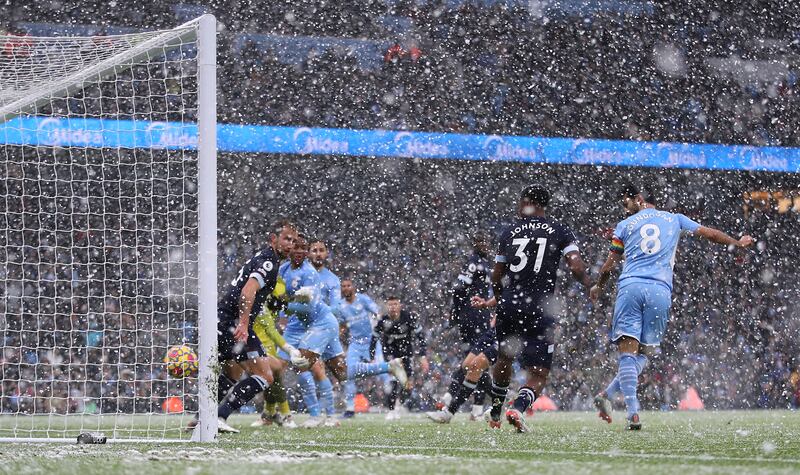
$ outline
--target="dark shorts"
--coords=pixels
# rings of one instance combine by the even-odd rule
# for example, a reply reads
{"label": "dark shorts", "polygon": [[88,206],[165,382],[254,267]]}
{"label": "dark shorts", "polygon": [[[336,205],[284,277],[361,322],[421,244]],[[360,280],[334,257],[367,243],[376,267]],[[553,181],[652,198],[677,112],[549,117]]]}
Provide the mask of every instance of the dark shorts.
{"label": "dark shorts", "polygon": [[235,360],[239,362],[266,356],[266,352],[251,325],[249,332],[248,340],[244,343],[237,342],[233,335],[236,324],[236,320],[232,320],[228,318],[223,319],[221,317],[218,321],[218,353],[220,362]]}
{"label": "dark shorts", "polygon": [[535,367],[551,369],[553,357],[555,347],[554,334],[555,321],[551,318],[535,314],[526,314],[519,312],[509,312],[498,308],[496,323],[497,340],[499,344],[499,351],[516,357],[524,368]]}
{"label": "dark shorts", "polygon": [[491,363],[494,364],[498,355],[498,343],[495,330],[490,328],[490,329],[484,332],[481,336],[471,343],[468,352],[477,355],[484,354]]}

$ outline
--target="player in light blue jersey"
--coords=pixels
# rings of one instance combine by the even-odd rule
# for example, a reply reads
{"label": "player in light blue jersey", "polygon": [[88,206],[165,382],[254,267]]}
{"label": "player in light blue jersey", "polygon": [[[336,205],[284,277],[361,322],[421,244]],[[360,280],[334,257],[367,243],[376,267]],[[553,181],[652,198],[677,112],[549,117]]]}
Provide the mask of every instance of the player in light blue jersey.
{"label": "player in light blue jersey", "polygon": [[[288,322],[283,336],[285,340],[299,349],[317,371],[303,371],[298,374],[298,383],[305,403],[311,417],[304,423],[304,427],[316,427],[320,425],[331,425],[321,413],[317,390],[317,386],[325,387],[321,380],[326,380],[330,389],[330,399],[333,399],[332,386],[326,376],[321,360],[328,365],[335,377],[341,381],[345,381],[347,368],[343,356],[343,350],[338,335],[338,322],[322,297],[322,285],[319,273],[306,258],[308,254],[308,244],[303,237],[299,236],[290,255],[290,260],[281,265],[279,273],[284,280],[288,297],[297,301],[297,293],[307,293],[307,303],[293,302],[287,305]],[[282,351],[278,353],[281,358],[288,361],[290,356]],[[322,400],[328,396],[323,391]]]}
{"label": "player in light blue jersey", "polygon": [[666,329],[671,301],[672,282],[676,251],[681,234],[685,232],[700,236],[713,242],[730,246],[747,247],[753,243],[752,237],[746,235],[738,240],[718,230],[700,225],[686,216],[655,209],[653,192],[630,184],[623,187],[620,194],[625,211],[632,215],[615,226],[609,255],[601,270],[598,282],[590,291],[590,299],[596,304],[612,273],[624,258],[623,270],[619,278],[610,339],[619,346],[619,365],[617,375],[608,387],[594,398],[602,420],[611,423],[611,398],[620,391],[624,395],[627,411],[627,429],[641,430],[637,392],[638,378],[648,362],[648,354],[659,345]]}
{"label": "player in light blue jersey", "polygon": [[[327,245],[320,239],[310,239],[309,260],[319,275],[321,296],[324,303],[329,306],[334,315],[338,316],[339,308],[341,301],[341,286],[339,278],[327,267],[328,253]],[[317,363],[311,369],[319,391],[319,401],[328,418],[324,421],[327,426],[338,426],[338,421],[331,417],[335,415],[333,385],[325,373],[325,369],[321,363]]]}
{"label": "player in light blue jersey", "polygon": [[[298,236],[288,262],[280,266],[279,273],[285,282],[287,295],[291,301],[286,307],[289,318],[284,334],[284,339],[299,350],[302,357],[306,359],[311,367],[321,360],[339,382],[343,383],[349,379],[367,377],[356,372],[358,367],[348,368],[339,336],[339,325],[329,306],[323,301],[319,274],[310,262],[306,260],[309,252],[308,244],[303,236]],[[322,417],[314,383],[315,375],[309,371],[302,371],[298,376],[302,394],[308,408],[311,418],[304,423],[304,427],[317,427],[321,425],[337,425],[327,423],[327,418]],[[291,356],[281,350],[278,354],[284,361],[290,361]],[[405,371],[396,375],[401,384],[406,384]]]}
{"label": "player in light blue jersey", "polygon": [[321,290],[322,299],[331,309],[336,316],[338,313],[338,308],[342,301],[341,286],[340,280],[327,266],[329,252],[326,243],[319,239],[313,239],[309,241],[310,246],[309,253],[309,260],[320,276]]}
{"label": "player in light blue jersey", "polygon": [[355,416],[355,405],[356,385],[353,380],[371,376],[390,373],[400,380],[406,378],[402,359],[396,358],[389,362],[374,362],[370,355],[370,348],[372,341],[373,327],[381,308],[367,295],[362,293],[356,293],[352,279],[344,279],[341,284],[341,293],[344,298],[340,306],[338,318],[340,322],[342,333],[349,332],[349,341],[346,357],[348,372],[353,378],[348,380],[344,385],[345,389],[346,409],[343,418],[349,418]]}

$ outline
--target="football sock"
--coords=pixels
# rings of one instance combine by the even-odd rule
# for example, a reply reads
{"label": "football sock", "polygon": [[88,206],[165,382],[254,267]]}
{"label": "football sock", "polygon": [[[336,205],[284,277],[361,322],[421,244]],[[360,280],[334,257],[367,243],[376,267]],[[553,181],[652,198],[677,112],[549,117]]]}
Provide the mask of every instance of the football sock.
{"label": "football sock", "polygon": [[387,405],[390,410],[394,410],[398,399],[401,398],[402,389],[397,381],[393,379],[392,383],[392,387],[391,391],[388,396]]}
{"label": "football sock", "polygon": [[278,410],[281,415],[286,415],[290,414],[290,407],[288,401],[284,399],[282,402],[278,403]]}
{"label": "football sock", "polygon": [[513,404],[514,409],[518,410],[519,412],[524,414],[532,405],[536,398],[535,392],[531,387],[524,386],[520,390]]}
{"label": "football sock", "polygon": [[641,375],[644,370],[646,367],[649,361],[647,356],[640,354],[639,353],[636,357],[637,369],[639,375]]}
{"label": "football sock", "polygon": [[218,384],[217,401],[223,401],[227,395],[229,390],[237,383],[232,380],[225,375],[221,373],[218,378]]}
{"label": "football sock", "polygon": [[275,412],[276,400],[275,401],[274,391],[275,387],[279,384],[277,380],[275,380],[272,386],[269,387],[264,393],[264,408],[262,412],[262,418],[266,419],[272,416]]}
{"label": "football sock", "polygon": [[371,363],[359,362],[352,365],[348,365],[347,370],[347,374],[348,380],[359,379],[375,375],[383,374],[389,372],[389,364],[385,362],[381,363]]}
{"label": "football sock", "polygon": [[485,401],[486,394],[491,390],[491,378],[487,372],[483,372],[473,393],[473,400],[474,404],[482,407]]}
{"label": "football sock", "polygon": [[638,413],[639,409],[639,403],[637,397],[638,374],[637,367],[637,361],[636,356],[630,353],[621,353],[619,357],[619,368],[618,373],[619,385],[625,400],[628,416]]}
{"label": "football sock", "polygon": [[619,377],[615,375],[614,379],[612,381],[605,390],[606,398],[613,399],[620,390],[619,381]]}
{"label": "football sock", "polygon": [[475,389],[477,385],[477,382],[472,382],[465,379],[453,396],[453,398],[447,410],[454,415],[469,397]]}
{"label": "football sock", "polygon": [[[606,389],[605,392],[607,398],[612,399],[616,396],[617,393],[621,391],[619,384],[619,377],[615,375],[615,377]],[[638,375],[641,375],[647,365],[649,360],[648,360],[647,356],[640,354],[636,356],[636,363]]]}
{"label": "football sock", "polygon": [[278,404],[282,404],[287,402],[287,398],[286,391],[280,380],[276,380],[270,388],[271,393],[277,405]]}
{"label": "football sock", "polygon": [[463,383],[466,372],[461,366],[451,375],[451,380],[448,391],[449,395],[455,396],[459,391],[459,389]]}
{"label": "football sock", "polygon": [[492,417],[496,419],[500,417],[502,410],[502,408],[506,398],[508,390],[508,385],[500,385],[496,383],[493,383],[491,388],[490,395],[492,399],[492,404],[491,413]]}
{"label": "football sock", "polygon": [[271,390],[274,388],[270,387],[264,392],[264,396],[265,406],[270,405],[274,408],[276,402],[274,394],[275,393]]}
{"label": "football sock", "polygon": [[398,394],[398,398],[400,405],[405,405],[406,401],[407,401],[410,394],[410,391],[405,388],[405,386],[401,386],[398,382],[398,387],[400,388]]}
{"label": "football sock", "polygon": [[257,375],[252,375],[236,384],[228,395],[223,403],[218,406],[218,416],[226,420],[231,413],[239,409],[259,393],[265,390],[268,386],[267,380]]}
{"label": "football sock", "polygon": [[321,407],[327,415],[331,415],[335,414],[334,401],[333,386],[329,378],[326,377],[322,380],[317,382],[317,386],[319,393],[319,400]]}
{"label": "football sock", "polygon": [[304,371],[298,375],[297,379],[302,397],[310,416],[315,417],[320,416],[320,405],[317,396],[316,386],[312,374],[308,371]]}
{"label": "football sock", "polygon": [[356,384],[353,380],[349,379],[344,383],[345,400],[346,410],[349,411],[354,411],[355,398],[357,389]]}

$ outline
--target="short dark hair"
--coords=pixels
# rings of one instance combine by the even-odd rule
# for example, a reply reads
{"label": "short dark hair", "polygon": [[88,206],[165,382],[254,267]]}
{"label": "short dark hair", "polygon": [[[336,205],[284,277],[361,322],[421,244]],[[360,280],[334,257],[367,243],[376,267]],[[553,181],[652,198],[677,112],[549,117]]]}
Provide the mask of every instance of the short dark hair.
{"label": "short dark hair", "polygon": [[327,249],[328,246],[326,242],[322,239],[315,236],[307,240],[310,246],[311,245],[320,242],[318,243],[322,243]]}
{"label": "short dark hair", "polygon": [[521,199],[526,199],[530,202],[537,205],[544,207],[548,206],[550,199],[550,194],[548,190],[542,186],[538,185],[531,185],[522,190]]}
{"label": "short dark hair", "polygon": [[394,294],[390,294],[386,299],[387,301],[394,300],[400,301],[401,300],[398,296]]}
{"label": "short dark hair", "polygon": [[622,185],[619,194],[619,199],[630,198],[634,198],[638,195],[641,195],[644,201],[651,204],[655,204],[655,194],[650,186],[646,184],[641,186],[641,187],[629,182]]}

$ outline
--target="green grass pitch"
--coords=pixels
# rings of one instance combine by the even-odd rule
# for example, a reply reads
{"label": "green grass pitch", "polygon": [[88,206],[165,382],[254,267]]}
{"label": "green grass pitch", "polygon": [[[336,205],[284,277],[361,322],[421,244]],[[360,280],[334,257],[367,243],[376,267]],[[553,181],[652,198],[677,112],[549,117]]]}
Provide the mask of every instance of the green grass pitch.
{"label": "green grass pitch", "polygon": [[339,428],[285,430],[275,427],[253,429],[248,426],[255,416],[233,416],[230,423],[243,429],[241,434],[220,436],[219,442],[213,445],[154,443],[131,443],[88,446],[57,444],[0,444],[0,473],[91,474],[232,474],[239,475],[280,473],[303,474],[396,474],[445,473],[508,474],[512,473],[574,475],[583,474],[694,474],[701,473],[800,474],[800,413],[787,411],[752,411],[712,412],[693,413],[643,413],[644,429],[640,432],[625,432],[620,420],[609,426],[589,413],[558,413],[538,414],[529,420],[532,430],[530,434],[517,434],[507,425],[501,430],[491,430],[482,422],[469,422],[466,415],[459,415],[450,425],[436,425],[413,413],[399,421],[387,422],[379,415],[363,415],[343,422]]}

